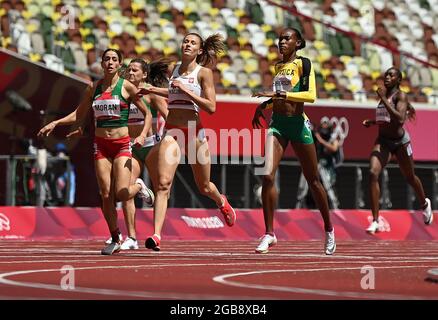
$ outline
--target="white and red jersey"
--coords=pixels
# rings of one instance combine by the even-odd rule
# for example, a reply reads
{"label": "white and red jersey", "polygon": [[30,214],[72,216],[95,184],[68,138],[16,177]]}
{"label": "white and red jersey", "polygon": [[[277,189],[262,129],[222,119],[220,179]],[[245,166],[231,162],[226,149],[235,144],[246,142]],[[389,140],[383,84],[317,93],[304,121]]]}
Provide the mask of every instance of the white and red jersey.
{"label": "white and red jersey", "polygon": [[178,63],[175,68],[173,72],[172,76],[169,81],[169,92],[168,99],[169,97],[168,109],[184,109],[193,110],[199,113],[200,109],[199,106],[186,94],[179,89],[172,86],[172,82],[176,80],[180,81],[181,83],[197,96],[202,96],[202,90],[201,86],[198,81],[198,74],[201,68],[200,64],[189,74],[183,76],[179,74],[181,63]]}

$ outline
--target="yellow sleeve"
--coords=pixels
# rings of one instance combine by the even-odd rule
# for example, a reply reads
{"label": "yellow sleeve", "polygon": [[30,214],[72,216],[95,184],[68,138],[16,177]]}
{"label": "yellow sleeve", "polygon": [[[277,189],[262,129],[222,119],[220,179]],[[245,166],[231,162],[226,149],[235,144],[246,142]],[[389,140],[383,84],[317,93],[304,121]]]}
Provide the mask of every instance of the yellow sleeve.
{"label": "yellow sleeve", "polygon": [[295,92],[286,92],[286,100],[297,102],[306,102],[313,103],[316,99],[316,85],[314,69],[312,64],[310,64],[310,70],[309,75],[303,75],[300,80],[302,83],[302,87],[303,91]]}

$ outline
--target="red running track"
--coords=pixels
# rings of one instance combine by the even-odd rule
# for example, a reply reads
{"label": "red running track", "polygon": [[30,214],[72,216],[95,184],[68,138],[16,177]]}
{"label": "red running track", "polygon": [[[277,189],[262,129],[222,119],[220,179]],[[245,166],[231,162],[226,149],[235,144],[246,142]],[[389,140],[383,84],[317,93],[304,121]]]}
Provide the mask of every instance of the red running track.
{"label": "red running track", "polygon": [[[142,248],[136,251],[122,252],[112,256],[100,256],[100,250],[103,246],[102,241],[17,241],[7,240],[0,243],[0,299],[181,299],[185,300],[220,299],[232,300],[278,299],[438,299],[438,283],[425,281],[428,269],[438,268],[438,241],[420,241],[350,240],[339,242],[336,254],[332,256],[324,256],[322,241],[280,241],[267,255],[253,254],[257,241],[163,241],[161,252],[155,252]],[[74,267],[75,289],[65,290],[61,286],[61,279],[67,275],[60,270],[65,264]],[[372,283],[363,276],[372,276],[369,272],[361,273],[362,267],[373,266],[375,276],[374,289],[361,289],[361,283]]]}

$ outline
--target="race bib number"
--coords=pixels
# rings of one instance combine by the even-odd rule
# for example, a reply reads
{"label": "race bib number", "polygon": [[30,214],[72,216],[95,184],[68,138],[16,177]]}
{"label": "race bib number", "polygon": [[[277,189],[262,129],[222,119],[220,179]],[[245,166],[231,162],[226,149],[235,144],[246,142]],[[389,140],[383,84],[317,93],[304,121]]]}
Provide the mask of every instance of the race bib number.
{"label": "race bib number", "polygon": [[131,104],[130,106],[129,113],[129,120],[144,120],[144,116],[142,112],[139,110],[135,104]]}
{"label": "race bib number", "polygon": [[118,99],[110,99],[106,100],[97,100],[93,102],[93,108],[96,118],[105,117],[113,117],[120,118],[121,114],[120,105],[120,100]]}
{"label": "race bib number", "polygon": [[378,107],[376,110],[376,121],[377,123],[388,122],[388,124],[391,120],[390,116],[388,112],[385,107]]}

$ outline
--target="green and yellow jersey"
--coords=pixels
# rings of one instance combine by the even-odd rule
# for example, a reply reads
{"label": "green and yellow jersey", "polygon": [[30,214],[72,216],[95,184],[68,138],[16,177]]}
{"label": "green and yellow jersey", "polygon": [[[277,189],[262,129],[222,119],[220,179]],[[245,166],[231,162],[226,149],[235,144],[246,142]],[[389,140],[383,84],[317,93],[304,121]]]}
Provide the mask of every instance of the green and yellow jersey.
{"label": "green and yellow jersey", "polygon": [[308,102],[313,103],[316,99],[316,86],[314,69],[311,62],[308,58],[297,56],[294,60],[286,63],[280,62],[275,65],[275,76],[273,80],[273,91],[286,91],[286,100],[301,103]]}

